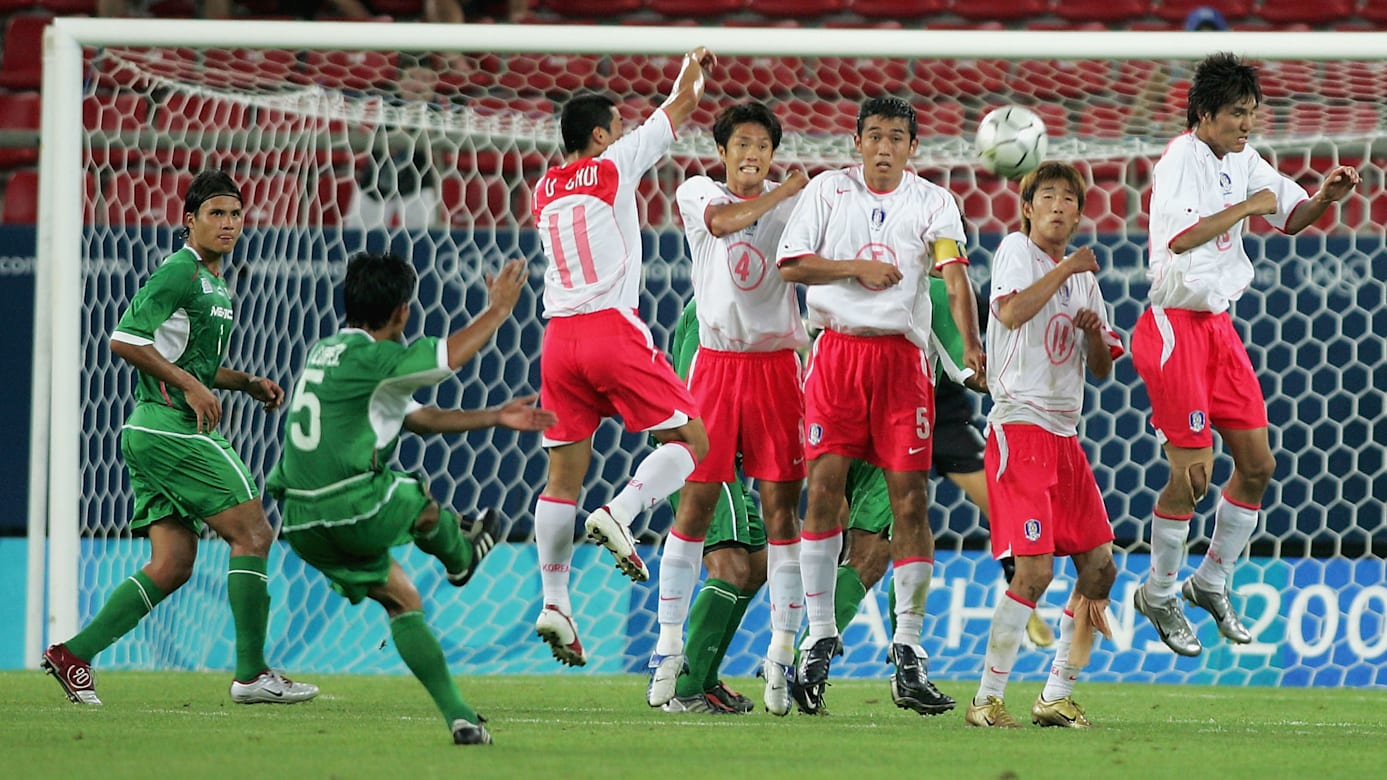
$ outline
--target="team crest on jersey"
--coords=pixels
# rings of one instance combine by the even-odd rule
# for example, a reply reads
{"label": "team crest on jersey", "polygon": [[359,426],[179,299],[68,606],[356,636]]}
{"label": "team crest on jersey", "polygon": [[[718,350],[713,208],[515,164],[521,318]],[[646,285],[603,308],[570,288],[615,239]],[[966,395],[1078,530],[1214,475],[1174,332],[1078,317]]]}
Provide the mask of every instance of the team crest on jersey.
{"label": "team crest on jersey", "polygon": [[1207,420],[1204,411],[1200,410],[1195,410],[1189,414],[1189,428],[1191,432],[1200,433],[1205,429]]}
{"label": "team crest on jersey", "polygon": [[210,294],[214,292],[213,287],[210,281],[205,278],[200,279],[202,288],[202,292],[205,294]]}
{"label": "team crest on jersey", "polygon": [[823,427],[819,424],[815,423],[808,426],[808,443],[812,446],[816,446],[822,441],[823,433]]}
{"label": "team crest on jersey", "polygon": [[872,210],[870,218],[871,227],[874,229],[880,229],[884,224],[886,216],[886,212],[884,208],[879,205]]}
{"label": "team crest on jersey", "polygon": [[1042,528],[1040,520],[1036,518],[1030,518],[1023,525],[1023,534],[1028,541],[1034,542],[1039,540],[1042,532]]}
{"label": "team crest on jersey", "polygon": [[1226,196],[1232,193],[1232,182],[1231,177],[1227,172],[1221,171],[1218,177],[1218,181],[1220,189]]}

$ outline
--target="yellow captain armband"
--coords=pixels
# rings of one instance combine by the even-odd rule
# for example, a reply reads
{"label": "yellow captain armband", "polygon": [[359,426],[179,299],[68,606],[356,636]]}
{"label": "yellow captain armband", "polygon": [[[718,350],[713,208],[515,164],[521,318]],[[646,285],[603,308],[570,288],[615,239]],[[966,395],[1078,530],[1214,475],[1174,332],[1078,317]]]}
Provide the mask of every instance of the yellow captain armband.
{"label": "yellow captain armband", "polygon": [[964,256],[957,242],[952,239],[942,238],[934,241],[932,250],[934,265],[936,269],[952,263],[961,263],[966,266],[968,262]]}

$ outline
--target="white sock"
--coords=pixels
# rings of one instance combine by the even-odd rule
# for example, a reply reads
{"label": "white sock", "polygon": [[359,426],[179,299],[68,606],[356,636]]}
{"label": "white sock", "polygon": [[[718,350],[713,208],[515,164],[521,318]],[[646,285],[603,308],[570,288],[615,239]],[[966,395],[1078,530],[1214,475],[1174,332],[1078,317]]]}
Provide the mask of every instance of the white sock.
{"label": "white sock", "polygon": [[771,614],[772,637],[767,650],[767,657],[776,663],[791,664],[794,660],[794,639],[800,628],[804,611],[804,592],[800,560],[801,544],[799,538],[789,542],[779,541],[769,541],[767,548],[767,575]]}
{"label": "white sock", "polygon": [[700,571],[704,539],[688,539],[671,530],[664,543],[660,558],[658,614],[659,630],[656,653],[663,655],[675,655],[683,652],[684,645],[683,631],[690,607],[691,595]]}
{"label": "white sock", "polygon": [[1259,509],[1231,502],[1225,494],[1219,497],[1215,512],[1215,524],[1210,546],[1205,557],[1193,576],[1199,580],[1199,584],[1209,590],[1222,591],[1227,587],[1228,580],[1237,561],[1243,553],[1258,524]]}
{"label": "white sock", "polygon": [[925,606],[932,575],[933,560],[918,558],[895,563],[893,567],[893,576],[896,594],[896,629],[892,642],[920,646]]}
{"label": "white sock", "polygon": [[1153,514],[1151,535],[1151,566],[1145,586],[1148,596],[1161,600],[1175,596],[1179,573],[1186,555],[1186,546],[1191,516],[1176,518]]}
{"label": "white sock", "polygon": [[988,696],[1004,699],[1007,682],[1017,657],[1027,621],[1036,606],[1007,591],[999,601],[993,615],[985,657],[985,664],[980,686],[974,700],[975,705],[985,703]]}
{"label": "white sock", "polygon": [[657,448],[640,463],[632,477],[621,491],[606,504],[618,522],[628,522],[679,490],[693,471],[697,463],[688,445],[682,442],[671,442]]}
{"label": "white sock", "polygon": [[540,569],[544,604],[557,606],[567,614],[572,612],[569,593],[570,567],[574,545],[576,503],[542,496],[537,501],[535,511],[535,537]]}
{"label": "white sock", "polygon": [[805,609],[808,620],[808,632],[803,646],[807,647],[819,639],[836,636],[837,632],[835,621],[835,597],[838,560],[842,546],[841,528],[835,528],[815,538],[802,534],[800,549],[801,571],[805,593]]}
{"label": "white sock", "polygon": [[1075,623],[1073,612],[1066,608],[1059,624],[1059,639],[1056,645],[1056,652],[1046,684],[1041,695],[1045,701],[1056,701],[1071,695],[1081,669],[1068,664]]}

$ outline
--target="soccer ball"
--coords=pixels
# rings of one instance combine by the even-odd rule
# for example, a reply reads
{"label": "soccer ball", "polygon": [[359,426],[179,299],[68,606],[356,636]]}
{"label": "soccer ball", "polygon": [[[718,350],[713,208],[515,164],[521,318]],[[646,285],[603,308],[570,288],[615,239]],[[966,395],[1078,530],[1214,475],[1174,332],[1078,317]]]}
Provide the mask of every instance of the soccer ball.
{"label": "soccer ball", "polygon": [[975,139],[975,150],[982,164],[987,170],[1009,179],[1015,179],[1035,169],[1043,162],[1047,147],[1046,128],[1041,118],[1031,110],[1015,105],[993,109],[980,122]]}

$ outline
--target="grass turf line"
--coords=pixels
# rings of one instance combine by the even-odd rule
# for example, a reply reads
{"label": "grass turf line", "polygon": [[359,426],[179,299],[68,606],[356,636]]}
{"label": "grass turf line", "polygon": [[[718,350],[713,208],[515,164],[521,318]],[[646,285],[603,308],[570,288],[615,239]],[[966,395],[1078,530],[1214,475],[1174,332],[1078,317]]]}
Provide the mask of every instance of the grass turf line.
{"label": "grass turf line", "polygon": [[227,696],[228,673],[105,672],[97,680],[105,707],[84,707],[67,702],[55,681],[38,672],[2,672],[0,681],[0,746],[6,778],[149,778],[152,772],[168,777],[436,778],[525,777],[646,777],[709,778],[791,776],[797,779],[927,775],[960,778],[1199,777],[1374,776],[1382,767],[1374,746],[1387,742],[1387,692],[1377,690],[1081,684],[1076,695],[1098,727],[1087,732],[1029,727],[1029,707],[1041,685],[1015,682],[1009,689],[1009,708],[1028,728],[1010,733],[966,727],[961,708],[976,686],[971,682],[940,682],[942,688],[960,700],[960,710],[928,719],[893,707],[886,681],[835,681],[826,694],[830,717],[773,717],[759,708],[760,680],[729,681],[759,703],[757,712],[744,716],[671,715],[644,705],[645,678],[572,675],[459,678],[465,695],[488,719],[497,744],[488,748],[457,748],[421,687],[409,676],[302,676],[322,686],[320,700],[301,705],[233,705]]}

